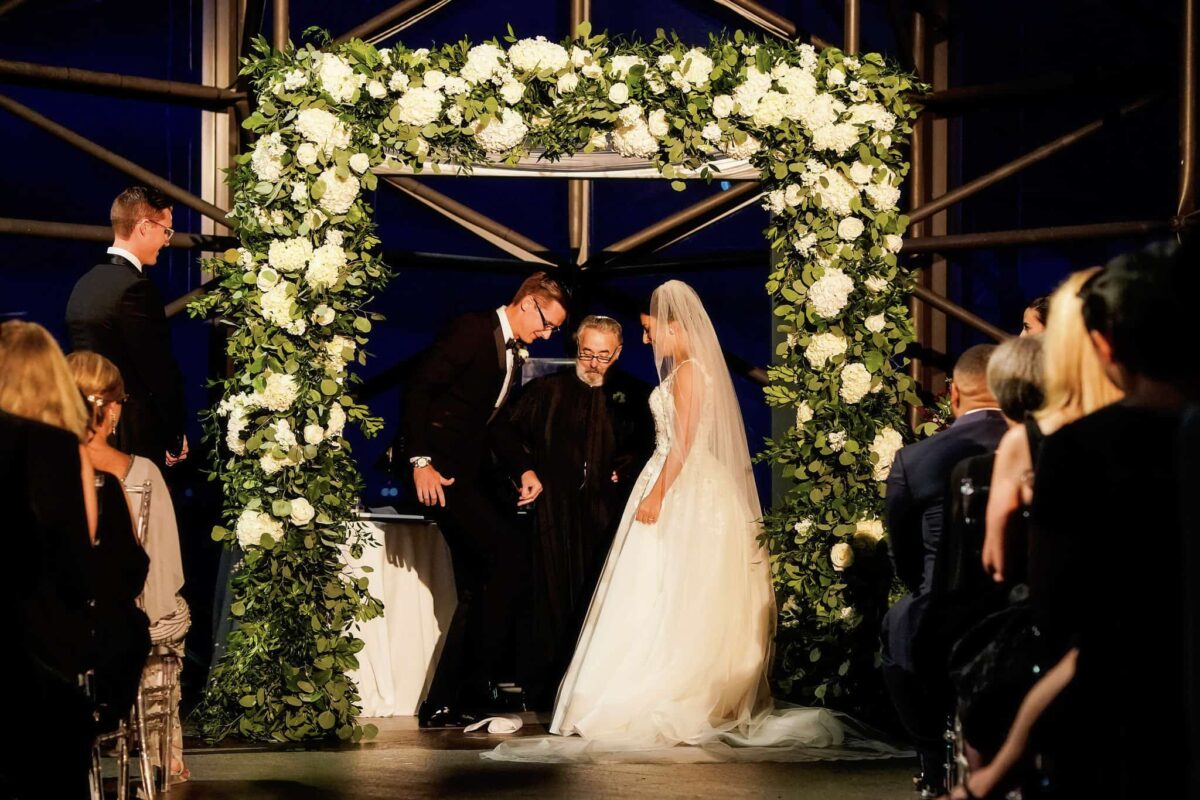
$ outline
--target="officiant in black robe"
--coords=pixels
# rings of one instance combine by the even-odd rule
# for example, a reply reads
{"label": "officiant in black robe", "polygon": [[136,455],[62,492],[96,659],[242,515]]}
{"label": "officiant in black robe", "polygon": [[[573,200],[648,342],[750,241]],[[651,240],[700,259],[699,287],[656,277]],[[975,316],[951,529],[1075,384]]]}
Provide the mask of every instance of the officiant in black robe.
{"label": "officiant in black robe", "polygon": [[653,429],[647,405],[648,387],[613,368],[621,349],[621,327],[614,319],[594,316],[585,318],[576,333],[577,366],[531,381],[510,409],[510,420],[522,437],[545,488],[534,511],[531,544],[532,577],[528,601],[528,643],[524,648],[526,690],[534,704],[550,703],[573,651],[578,633],[633,483],[653,449]]}

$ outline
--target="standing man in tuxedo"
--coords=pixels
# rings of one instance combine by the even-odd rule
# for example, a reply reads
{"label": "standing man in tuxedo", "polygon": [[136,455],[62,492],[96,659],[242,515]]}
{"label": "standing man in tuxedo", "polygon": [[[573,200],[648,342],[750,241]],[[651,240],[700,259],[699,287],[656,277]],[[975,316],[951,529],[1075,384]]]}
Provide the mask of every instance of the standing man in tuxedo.
{"label": "standing man in tuxedo", "polygon": [[964,352],[954,366],[951,388],[951,407],[955,420],[948,429],[898,451],[888,477],[886,493],[886,524],[894,570],[909,591],[885,615],[882,628],[882,671],[891,700],[918,750],[922,774],[917,787],[922,796],[932,797],[945,793],[942,736],[949,708],[948,679],[944,665],[924,664],[914,645],[929,602],[935,562],[942,536],[944,500],[952,470],[962,460],[994,451],[1008,426],[987,385],[987,366],[995,345],[977,345]]}
{"label": "standing man in tuxedo", "polygon": [[171,200],[155,189],[137,186],[125,190],[114,200],[110,216],[115,238],[105,261],[92,268],[76,283],[66,307],[66,321],[72,349],[98,352],[119,368],[128,392],[117,434],[117,448],[126,453],[145,457],[160,465],[171,466],[188,457],[182,377],[171,348],[170,332],[160,292],[144,271],[154,265],[173,234]]}
{"label": "standing man in tuxedo", "polygon": [[526,354],[523,346],[538,338],[548,339],[566,321],[565,294],[558,282],[539,271],[523,282],[511,302],[491,312],[466,315],[454,320],[423,357],[408,387],[405,420],[405,440],[418,501],[429,507],[451,550],[459,600],[428,695],[418,712],[419,725],[425,728],[466,726],[497,706],[498,696],[491,667],[509,637],[527,568],[527,551],[504,514],[489,497],[480,478],[490,444],[518,488],[518,506],[531,504],[543,490],[530,458],[501,413]]}

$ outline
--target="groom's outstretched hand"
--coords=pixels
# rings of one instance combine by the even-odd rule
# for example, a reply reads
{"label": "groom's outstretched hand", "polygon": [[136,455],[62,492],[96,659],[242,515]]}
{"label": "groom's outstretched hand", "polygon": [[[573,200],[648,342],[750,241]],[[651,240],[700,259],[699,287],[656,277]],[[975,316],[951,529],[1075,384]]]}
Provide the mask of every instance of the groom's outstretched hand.
{"label": "groom's outstretched hand", "polygon": [[430,506],[436,504],[445,508],[446,502],[443,487],[453,485],[455,478],[446,479],[431,465],[413,469],[413,477],[418,499],[423,505]]}
{"label": "groom's outstretched hand", "polygon": [[543,487],[539,479],[533,470],[528,470],[521,475],[521,483],[519,490],[518,507],[522,507],[530,504],[542,493]]}

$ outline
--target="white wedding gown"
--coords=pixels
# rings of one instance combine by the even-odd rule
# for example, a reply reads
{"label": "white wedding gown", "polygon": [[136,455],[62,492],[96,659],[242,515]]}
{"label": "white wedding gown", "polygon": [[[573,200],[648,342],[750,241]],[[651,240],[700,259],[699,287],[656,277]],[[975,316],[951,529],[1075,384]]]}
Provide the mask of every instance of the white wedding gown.
{"label": "white wedding gown", "polygon": [[[661,473],[676,436],[672,372],[649,396],[656,429],[656,449],[635,484],[601,575],[572,662],[560,686],[550,731],[560,736],[511,739],[483,756],[495,760],[557,762],[766,760],[785,761],[885,757],[908,753],[854,732],[853,721],[826,709],[798,708],[774,709],[767,682],[776,614],[767,552],[760,545],[757,499],[747,503],[745,492],[730,484],[730,470],[704,445],[709,415],[702,412],[692,447],[665,496],[656,525],[635,521],[636,509]],[[707,371],[698,367],[706,395],[713,384]]]}

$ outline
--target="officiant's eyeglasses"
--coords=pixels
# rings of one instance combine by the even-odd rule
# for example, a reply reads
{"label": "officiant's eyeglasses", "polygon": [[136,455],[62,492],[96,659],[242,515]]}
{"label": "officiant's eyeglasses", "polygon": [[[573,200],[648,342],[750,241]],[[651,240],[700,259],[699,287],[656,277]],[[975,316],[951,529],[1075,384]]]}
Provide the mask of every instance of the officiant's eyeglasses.
{"label": "officiant's eyeglasses", "polygon": [[165,234],[168,241],[172,238],[175,231],[173,228],[164,225],[148,218],[142,220],[158,226],[164,229]]}
{"label": "officiant's eyeglasses", "polygon": [[578,352],[576,357],[578,361],[586,363],[594,360],[602,364],[608,364],[614,359],[614,354],[602,355],[586,350]]}

